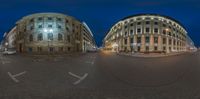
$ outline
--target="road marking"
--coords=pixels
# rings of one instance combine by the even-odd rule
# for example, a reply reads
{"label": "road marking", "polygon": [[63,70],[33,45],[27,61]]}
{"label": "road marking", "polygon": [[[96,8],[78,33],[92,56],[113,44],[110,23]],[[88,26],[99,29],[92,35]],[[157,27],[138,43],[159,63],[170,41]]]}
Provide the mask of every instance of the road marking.
{"label": "road marking", "polygon": [[26,71],[13,75],[9,72],[8,71],[8,75],[12,78],[11,79],[17,83],[20,81],[14,77],[16,77],[22,75],[26,73]]}
{"label": "road marking", "polygon": [[88,76],[88,73],[86,73],[81,77],[77,75],[70,72],[67,72],[72,76],[77,78],[80,79],[75,82],[72,84],[77,85],[78,84]]}
{"label": "road marking", "polygon": [[88,63],[93,65],[94,63],[94,61],[90,62],[92,61],[87,61],[84,63]]}

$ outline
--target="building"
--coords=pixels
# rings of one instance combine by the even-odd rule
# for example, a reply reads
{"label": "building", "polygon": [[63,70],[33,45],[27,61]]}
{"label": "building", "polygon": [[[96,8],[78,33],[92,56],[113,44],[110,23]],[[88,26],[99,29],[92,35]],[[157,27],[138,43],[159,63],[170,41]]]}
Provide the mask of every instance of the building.
{"label": "building", "polygon": [[16,49],[16,33],[17,35],[16,27],[12,28],[9,32],[4,33],[2,43],[1,41],[2,49],[0,50],[6,51],[4,50],[12,49]]}
{"label": "building", "polygon": [[[96,47],[96,44],[93,38],[93,35],[91,31],[86,24],[87,23],[82,23],[78,20],[74,18],[73,17],[58,13],[38,13],[30,15],[24,17],[18,21],[17,20],[15,28],[16,32],[16,37],[15,41],[14,46],[19,53],[23,53],[44,54],[67,53],[80,52],[88,52],[86,51],[90,49],[87,47]],[[11,42],[10,39],[6,39],[7,42]],[[10,37],[9,35],[6,36]]]}
{"label": "building", "polygon": [[159,53],[163,52],[167,53],[174,52],[180,52],[185,51],[187,50],[186,46],[187,40],[187,32],[183,26],[176,20],[170,17],[154,14],[137,14],[139,15],[135,15],[127,17],[114,24],[105,37],[103,41],[104,49],[106,50],[118,52],[130,52],[153,53]]}

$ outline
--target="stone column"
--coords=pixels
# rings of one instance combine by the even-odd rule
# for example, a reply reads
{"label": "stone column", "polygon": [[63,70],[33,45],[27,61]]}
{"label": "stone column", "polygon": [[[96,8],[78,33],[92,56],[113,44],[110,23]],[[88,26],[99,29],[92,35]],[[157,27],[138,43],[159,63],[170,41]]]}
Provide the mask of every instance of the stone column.
{"label": "stone column", "polygon": [[154,50],[154,37],[151,33],[150,38],[149,50],[150,52]]}
{"label": "stone column", "polygon": [[158,51],[162,51],[162,38],[160,34],[158,37]]}
{"label": "stone column", "polygon": [[166,52],[169,53],[169,37],[166,37]]}
{"label": "stone column", "polygon": [[137,51],[137,35],[134,35],[134,51]]}
{"label": "stone column", "polygon": [[171,42],[171,48],[173,52],[174,50],[174,39],[172,38],[171,40],[172,44]]}
{"label": "stone column", "polygon": [[130,44],[131,46],[130,41],[130,36],[128,36],[127,41],[127,50],[130,51],[131,51],[131,49]]}
{"label": "stone column", "polygon": [[144,33],[141,37],[141,52],[145,52],[145,36]]}

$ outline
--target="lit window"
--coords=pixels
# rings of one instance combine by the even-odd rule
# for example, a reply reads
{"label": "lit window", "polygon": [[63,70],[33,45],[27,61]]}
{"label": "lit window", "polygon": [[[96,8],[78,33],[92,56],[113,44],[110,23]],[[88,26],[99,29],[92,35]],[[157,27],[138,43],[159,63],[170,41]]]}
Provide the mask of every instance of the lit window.
{"label": "lit window", "polygon": [[38,33],[38,41],[42,41],[43,40],[43,36],[41,32],[39,35]]}
{"label": "lit window", "polygon": [[158,37],[154,37],[154,43],[158,43]]}
{"label": "lit window", "polygon": [[48,40],[53,40],[53,34],[52,33],[48,33]]}
{"label": "lit window", "polygon": [[52,28],[53,26],[52,25],[48,25],[48,28]]}

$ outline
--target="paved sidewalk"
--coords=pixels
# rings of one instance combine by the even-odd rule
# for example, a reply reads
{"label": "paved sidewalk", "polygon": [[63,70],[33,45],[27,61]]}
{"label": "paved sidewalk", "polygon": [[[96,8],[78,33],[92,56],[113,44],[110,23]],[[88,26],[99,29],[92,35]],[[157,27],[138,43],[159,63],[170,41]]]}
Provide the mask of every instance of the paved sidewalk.
{"label": "paved sidewalk", "polygon": [[148,58],[153,57],[161,57],[172,56],[184,54],[189,52],[174,52],[172,53],[147,53],[149,54],[141,53],[116,53],[119,55],[131,56],[136,57],[144,57]]}

